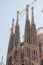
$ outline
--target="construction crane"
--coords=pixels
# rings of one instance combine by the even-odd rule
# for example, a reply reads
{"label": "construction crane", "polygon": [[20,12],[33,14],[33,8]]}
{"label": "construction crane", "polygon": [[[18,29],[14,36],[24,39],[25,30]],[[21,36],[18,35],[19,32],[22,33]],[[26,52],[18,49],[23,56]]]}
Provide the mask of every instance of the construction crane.
{"label": "construction crane", "polygon": [[[18,13],[21,14],[28,9],[26,8],[24,9],[20,12]],[[29,7],[37,1],[38,0],[34,0],[30,5],[27,6]],[[37,32],[42,29],[43,29],[43,25],[41,28],[40,26],[37,30]],[[42,12],[43,14],[43,10],[42,8]]]}
{"label": "construction crane", "polygon": [[[30,7],[31,5],[34,4],[37,0],[35,0],[30,5],[27,4],[26,8],[23,9],[22,11],[19,12],[20,15],[21,15],[19,19],[19,15],[18,15],[19,21],[22,17],[24,14],[25,11],[28,14],[28,7]],[[22,14],[22,15],[21,14]]]}
{"label": "construction crane", "polygon": [[[27,12],[29,6],[30,7],[31,5],[34,4],[37,0],[34,0],[30,5],[27,4],[27,7],[21,11],[16,11],[20,13],[17,13],[17,19],[20,20],[21,18],[24,14],[23,12],[25,12],[25,11]],[[19,18],[19,14],[21,15],[22,14],[22,16]],[[18,19],[19,18],[19,19]]]}
{"label": "construction crane", "polygon": [[[21,11],[17,11],[17,21],[21,19],[21,16],[19,19],[19,13],[21,15],[25,10],[28,15],[28,7],[29,7],[37,1],[38,0],[34,0],[30,5],[27,4],[26,8]],[[11,29],[12,30],[13,26],[15,29],[14,24]],[[13,25],[14,23],[14,18],[13,20]],[[22,17],[24,15],[23,13]]]}
{"label": "construction crane", "polygon": [[[34,0],[30,5],[27,6],[29,7],[37,1],[38,0]],[[22,14],[25,10],[26,11],[27,8],[24,9],[20,12],[18,13]]]}

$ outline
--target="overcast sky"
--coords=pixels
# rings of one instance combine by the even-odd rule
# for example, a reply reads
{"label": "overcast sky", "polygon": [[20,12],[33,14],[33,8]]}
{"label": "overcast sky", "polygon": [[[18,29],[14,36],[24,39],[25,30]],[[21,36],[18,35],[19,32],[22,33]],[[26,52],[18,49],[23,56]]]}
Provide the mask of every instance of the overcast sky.
{"label": "overcast sky", "polygon": [[[13,18],[15,19],[15,23],[16,21],[16,14],[17,10],[22,11],[26,6],[26,4],[31,4],[31,2],[35,1],[33,0],[0,0],[0,60],[3,54],[4,59],[3,60],[4,63],[6,63],[6,59],[8,46],[10,34],[11,23]],[[41,11],[43,7],[43,0],[38,0],[32,5],[31,6],[29,9],[29,17],[31,22],[31,7],[34,6],[34,17],[35,23],[37,28],[43,26],[43,13]],[[20,32],[21,36],[24,35],[25,19],[25,12],[23,16],[20,15],[19,26],[20,24]]]}

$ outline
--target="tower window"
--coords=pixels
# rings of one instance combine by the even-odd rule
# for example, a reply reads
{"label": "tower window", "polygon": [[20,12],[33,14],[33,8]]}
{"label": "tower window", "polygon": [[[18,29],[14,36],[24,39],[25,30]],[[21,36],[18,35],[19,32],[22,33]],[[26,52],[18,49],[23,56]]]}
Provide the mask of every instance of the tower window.
{"label": "tower window", "polygon": [[27,57],[28,55],[28,46],[27,48]]}
{"label": "tower window", "polygon": [[23,63],[22,65],[24,65]]}
{"label": "tower window", "polygon": [[34,51],[34,56],[35,54],[35,49]]}
{"label": "tower window", "polygon": [[33,59],[33,49],[32,51],[32,61]]}

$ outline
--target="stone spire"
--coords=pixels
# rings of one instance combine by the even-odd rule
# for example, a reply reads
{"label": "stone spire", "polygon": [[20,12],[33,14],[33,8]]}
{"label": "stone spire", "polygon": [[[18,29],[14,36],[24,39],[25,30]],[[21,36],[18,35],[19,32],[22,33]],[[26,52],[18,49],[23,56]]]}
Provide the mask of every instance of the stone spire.
{"label": "stone spire", "polygon": [[19,11],[17,11],[17,18],[16,25],[18,25],[19,17]]}
{"label": "stone spire", "polygon": [[30,8],[32,9],[32,20],[31,25],[34,24],[34,7]]}
{"label": "stone spire", "polygon": [[10,30],[11,30],[11,32],[9,42],[8,48],[7,57],[6,65],[11,65],[12,60],[11,53],[13,50],[13,45],[14,41],[13,43],[14,39],[14,35],[13,37],[14,33],[13,35],[14,27],[14,19],[12,19],[12,26]]}
{"label": "stone spire", "polygon": [[15,37],[16,41],[16,42],[20,41],[20,36],[19,25],[18,21],[19,19],[19,11],[17,11],[17,19],[15,29],[15,35],[16,39]]}
{"label": "stone spire", "polygon": [[11,30],[11,34],[13,34],[14,30],[14,19],[12,19],[12,25]]}
{"label": "stone spire", "polygon": [[30,43],[30,22],[28,14],[29,9],[28,11],[28,9],[29,5],[26,5],[26,18],[25,29],[24,41],[25,42]]}
{"label": "stone spire", "polygon": [[36,26],[34,22],[34,10],[33,12],[34,8],[33,6],[32,8],[32,18],[30,31],[30,43],[35,44],[36,44],[36,42],[37,40],[36,41],[37,35]]}
{"label": "stone spire", "polygon": [[[17,19],[15,29],[15,54],[14,52],[15,60],[15,65],[21,65],[21,58],[20,47],[20,33],[18,20],[19,20],[19,11],[17,11]],[[16,62],[17,61],[19,62]]]}
{"label": "stone spire", "polygon": [[30,19],[28,18],[28,14],[29,8],[28,10],[29,5],[26,5],[26,20]]}
{"label": "stone spire", "polygon": [[13,37],[14,25],[14,19],[12,19],[12,22],[11,33],[9,41],[8,53],[9,51],[10,53],[13,48]]}

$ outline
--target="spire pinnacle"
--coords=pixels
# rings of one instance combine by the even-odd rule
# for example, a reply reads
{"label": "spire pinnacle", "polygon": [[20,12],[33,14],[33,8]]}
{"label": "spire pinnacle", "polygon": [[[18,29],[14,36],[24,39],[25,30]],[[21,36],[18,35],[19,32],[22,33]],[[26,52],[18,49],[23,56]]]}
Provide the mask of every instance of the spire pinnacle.
{"label": "spire pinnacle", "polygon": [[27,3],[26,8],[26,18],[28,21],[28,14],[29,8],[28,10],[29,5]]}
{"label": "spire pinnacle", "polygon": [[14,27],[14,19],[12,19],[12,23],[11,32],[13,35]]}
{"label": "spire pinnacle", "polygon": [[24,41],[25,42],[30,43],[30,39],[29,41],[30,35],[30,20],[28,18],[28,9],[29,5],[26,5],[26,18],[25,29]]}
{"label": "spire pinnacle", "polygon": [[18,24],[19,16],[19,11],[17,11],[17,23],[15,24]]}
{"label": "spire pinnacle", "polygon": [[32,24],[34,24],[34,7],[30,8],[32,9]]}

